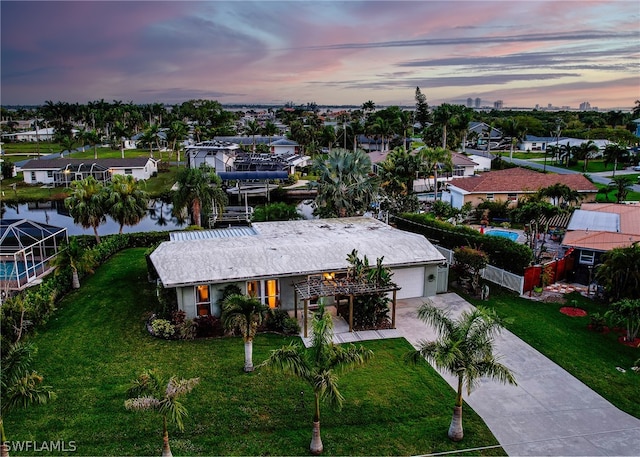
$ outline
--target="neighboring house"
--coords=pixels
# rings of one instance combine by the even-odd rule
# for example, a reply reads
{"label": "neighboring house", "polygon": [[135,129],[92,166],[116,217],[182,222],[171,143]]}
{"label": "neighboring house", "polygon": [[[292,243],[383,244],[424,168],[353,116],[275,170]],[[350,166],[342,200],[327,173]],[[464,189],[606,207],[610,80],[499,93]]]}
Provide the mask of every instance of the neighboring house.
{"label": "neighboring house", "polygon": [[[255,223],[251,226],[192,232],[172,232],[170,241],[164,242],[149,256],[164,288],[175,288],[179,307],[189,318],[211,314],[219,316],[222,291],[227,285],[237,285],[244,294],[255,295],[266,305],[286,310],[300,308],[299,296],[295,292],[294,284],[307,281],[309,277],[323,277],[329,279],[346,272],[348,266],[347,257],[355,248],[361,258],[366,255],[373,266],[379,257],[393,272],[392,280],[399,288],[396,298],[432,296],[439,291],[446,291],[446,277],[448,273],[444,258],[425,237],[396,229],[373,218],[355,217],[349,218],[302,220],[296,221]],[[332,304],[333,296],[326,301]]]}
{"label": "neighboring house", "polygon": [[585,196],[585,201],[594,201],[598,188],[581,174],[568,174],[564,175],[549,173],[542,173],[522,168],[512,168],[503,170],[491,171],[470,177],[457,179],[450,182],[448,188],[452,206],[459,209],[466,203],[470,202],[475,206],[485,200],[498,200],[516,202],[520,198],[557,183],[564,184]]}
{"label": "neighboring house", "polygon": [[485,172],[491,170],[491,158],[486,156],[472,155],[474,154],[466,156],[478,165],[474,166],[474,172]]}
{"label": "neighboring house", "polygon": [[240,150],[238,144],[226,141],[213,140],[199,143],[192,145],[186,146],[184,154],[186,158],[189,168],[198,168],[206,164],[218,173],[223,172],[228,172],[234,170],[234,162],[237,154]]}
{"label": "neighboring house", "polygon": [[5,134],[2,135],[2,138],[5,139],[18,142],[25,142],[48,141],[52,141],[55,133],[55,129],[51,127],[49,128],[44,128],[36,130],[13,133]]}
{"label": "neighboring house", "polygon": [[492,148],[497,147],[503,138],[503,133],[498,129],[491,127],[490,125],[483,122],[478,122],[474,121],[469,123],[467,135],[468,143],[476,145],[478,149],[487,149],[487,144],[490,140]]}
{"label": "neighboring house", "polygon": [[636,124],[635,135],[639,137],[640,137],[640,118],[632,121],[632,122]]}
{"label": "neighboring house", "polygon": [[599,139],[594,140],[563,137],[539,137],[531,135],[526,135],[525,139],[519,143],[518,148],[521,151],[533,152],[536,151],[546,151],[549,146],[565,147],[568,143],[570,147],[576,147],[591,140],[602,152],[610,142],[609,140]]}
{"label": "neighboring house", "polygon": [[[439,163],[438,178],[438,182],[449,182],[455,179],[466,177],[473,176],[475,172],[475,168],[479,165],[467,156],[460,153],[452,152],[451,156],[453,168],[450,172],[444,170],[444,165]],[[424,192],[433,191],[433,177],[423,178],[414,180],[413,187],[414,192]],[[421,148],[416,149],[420,150]]]}
{"label": "neighboring house", "polygon": [[28,184],[52,184],[56,186],[68,185],[70,182],[92,176],[101,182],[109,182],[112,176],[117,174],[126,175],[133,175],[136,180],[148,179],[157,172],[157,162],[151,158],[139,157],[138,158],[112,159],[79,159],[63,158],[30,160],[21,167],[24,182]]}
{"label": "neighboring house", "polygon": [[575,280],[584,284],[588,283],[594,267],[598,265],[602,254],[614,248],[629,247],[635,242],[640,242],[640,204],[589,203],[584,205],[573,213],[562,242],[564,248],[574,250]]}
{"label": "neighboring house", "polygon": [[271,153],[278,154],[300,154],[300,145],[295,141],[286,138],[282,138],[271,142],[270,147]]}

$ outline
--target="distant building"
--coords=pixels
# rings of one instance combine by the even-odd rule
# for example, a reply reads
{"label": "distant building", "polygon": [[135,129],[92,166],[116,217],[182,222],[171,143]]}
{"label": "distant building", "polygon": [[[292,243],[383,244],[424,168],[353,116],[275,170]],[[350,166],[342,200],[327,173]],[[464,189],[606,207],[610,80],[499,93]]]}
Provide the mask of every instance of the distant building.
{"label": "distant building", "polygon": [[475,98],[475,108],[480,108],[481,106],[481,102],[482,102],[481,98],[477,97],[479,98]]}
{"label": "distant building", "polygon": [[494,102],[494,109],[498,110],[502,110],[503,108],[503,100],[498,100]]}
{"label": "distant building", "polygon": [[591,110],[591,106],[589,102],[584,102],[579,105],[579,110],[582,111],[589,111]]}
{"label": "distant building", "polygon": [[466,106],[471,108],[475,105],[473,105],[473,100],[470,96],[468,99],[467,97],[467,101]]}

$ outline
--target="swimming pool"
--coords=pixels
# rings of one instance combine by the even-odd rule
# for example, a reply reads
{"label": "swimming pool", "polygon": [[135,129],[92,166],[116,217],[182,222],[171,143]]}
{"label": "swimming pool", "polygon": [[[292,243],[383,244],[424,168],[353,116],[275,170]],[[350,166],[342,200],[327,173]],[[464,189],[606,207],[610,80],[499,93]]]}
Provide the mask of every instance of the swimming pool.
{"label": "swimming pool", "polygon": [[495,236],[506,238],[510,239],[510,240],[515,242],[518,238],[518,233],[497,229],[492,229],[485,232],[486,235]]}

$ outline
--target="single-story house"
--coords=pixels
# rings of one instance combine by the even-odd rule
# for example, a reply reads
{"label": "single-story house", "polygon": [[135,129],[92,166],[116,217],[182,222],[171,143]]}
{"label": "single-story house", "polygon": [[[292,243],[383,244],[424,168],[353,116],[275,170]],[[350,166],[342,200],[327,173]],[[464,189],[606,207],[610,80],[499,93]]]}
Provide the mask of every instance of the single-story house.
{"label": "single-story house", "polygon": [[301,149],[300,144],[295,141],[285,138],[281,138],[270,143],[270,152],[275,154],[279,154],[283,155],[288,154],[299,154]]}
{"label": "single-story house", "polygon": [[541,137],[530,135],[526,135],[524,139],[519,143],[518,148],[521,151],[546,151],[549,146],[565,147],[567,144],[571,147],[578,147],[582,144],[591,140],[602,152],[610,142],[609,140],[601,139],[592,140],[566,137]]}
{"label": "single-story house", "polygon": [[37,130],[33,130],[20,132],[3,134],[1,138],[5,139],[18,142],[27,142],[48,141],[52,141],[56,130],[52,127],[48,128],[38,128]]}
{"label": "single-story house", "polygon": [[31,159],[21,167],[24,182],[28,184],[52,184],[56,186],[68,185],[71,181],[84,179],[89,176],[95,177],[98,181],[107,182],[111,180],[111,176],[118,174],[125,175],[133,175],[136,180],[148,179],[157,172],[157,162],[153,159],[145,157],[136,158],[90,159],[57,158],[53,159]]}
{"label": "single-story house", "polygon": [[492,161],[491,157],[484,156],[472,154],[467,156],[471,160],[477,164],[474,168],[474,172],[485,172],[491,170],[491,161]]}
{"label": "single-story house", "polygon": [[346,272],[349,265],[346,257],[355,249],[360,257],[367,256],[371,265],[375,265],[377,259],[382,257],[384,266],[389,267],[393,273],[392,280],[400,290],[395,291],[396,298],[431,296],[445,291],[448,271],[444,257],[424,236],[396,229],[376,219],[365,217],[254,223],[250,226],[200,231],[173,232],[170,241],[162,242],[149,257],[163,286],[175,289],[179,308],[190,318],[202,315],[221,315],[220,301],[224,287],[232,284],[238,286],[243,293],[256,296],[266,305],[287,310],[298,309],[300,296],[294,286],[313,277],[332,278]]}
{"label": "single-story house", "polygon": [[615,248],[631,246],[635,242],[640,242],[640,204],[589,203],[581,205],[581,208],[573,213],[562,242],[562,246],[566,249],[573,249],[575,260],[575,280],[584,284],[589,283],[590,270],[600,263],[600,258],[603,253]]}
{"label": "single-story house", "polygon": [[471,202],[475,207],[484,200],[499,200],[515,202],[521,197],[535,193],[539,190],[559,183],[564,184],[585,196],[585,202],[594,201],[598,188],[581,174],[564,174],[542,173],[518,167],[509,169],[492,171],[469,177],[456,179],[450,182],[448,188],[450,195],[450,202],[452,206],[459,209],[466,203]]}

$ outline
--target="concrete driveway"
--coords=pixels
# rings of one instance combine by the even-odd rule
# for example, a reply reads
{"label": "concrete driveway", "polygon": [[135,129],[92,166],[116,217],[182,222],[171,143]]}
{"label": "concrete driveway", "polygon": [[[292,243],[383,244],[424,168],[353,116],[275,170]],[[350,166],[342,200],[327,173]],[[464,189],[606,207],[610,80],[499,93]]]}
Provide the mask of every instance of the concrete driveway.
{"label": "concrete driveway", "polygon": [[[619,410],[581,382],[508,331],[503,331],[496,341],[496,351],[502,355],[501,362],[510,368],[515,374],[519,386],[503,385],[494,381],[484,380],[465,400],[483,419],[509,456],[640,456],[640,420]],[[397,311],[397,331],[415,347],[424,339],[430,340],[435,338],[436,334],[416,317],[417,310],[426,298],[399,300]],[[449,293],[430,298],[434,305],[440,308],[450,310],[453,316],[472,306],[456,294]],[[446,381],[455,389],[458,383],[450,375],[441,373]]]}

